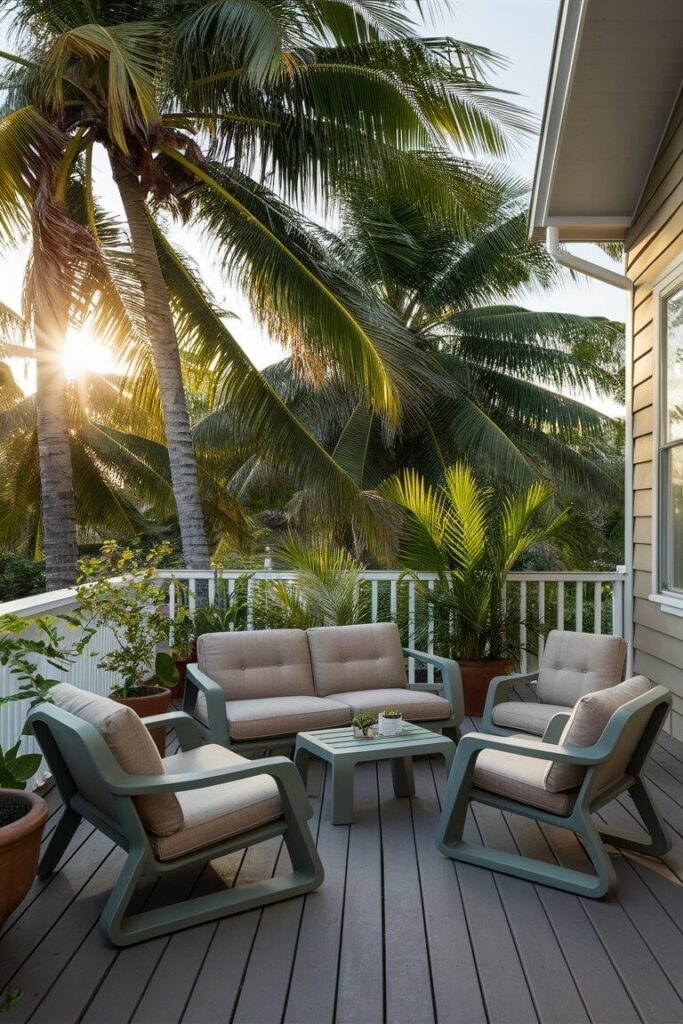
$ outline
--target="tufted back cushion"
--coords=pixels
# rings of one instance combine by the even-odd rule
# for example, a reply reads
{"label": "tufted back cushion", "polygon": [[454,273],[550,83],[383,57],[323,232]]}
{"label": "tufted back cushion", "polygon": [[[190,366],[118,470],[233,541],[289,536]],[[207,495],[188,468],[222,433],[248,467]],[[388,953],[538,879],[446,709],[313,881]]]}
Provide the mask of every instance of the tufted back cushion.
{"label": "tufted back cushion", "polygon": [[[123,770],[132,775],[164,775],[164,765],[156,746],[143,722],[133,710],[108,698],[89,693],[64,682],[51,688],[51,697],[56,706],[93,726],[100,734]],[[170,835],[178,831],[183,825],[183,814],[179,803],[174,793],[165,793],[135,797],[135,804],[142,823],[148,829],[158,835]],[[84,795],[88,797],[88,780],[75,779],[84,789]],[[107,813],[112,813],[111,808],[106,808]]]}
{"label": "tufted back cushion", "polygon": [[316,695],[323,697],[334,693],[385,688],[406,688],[407,680],[398,628],[393,622],[333,627],[320,627],[307,630]]}
{"label": "tufted back cushion", "polygon": [[[650,690],[650,681],[642,676],[637,676],[613,687],[583,696],[575,706],[559,740],[559,745],[587,747],[597,742],[612,716],[620,707]],[[609,761],[598,769],[601,774],[601,789],[622,776],[635,749],[651,711],[645,715],[645,721],[630,721]],[[554,763],[547,770],[544,782],[545,788],[552,792],[559,792],[580,786],[585,774],[585,766]]]}
{"label": "tufted back cushion", "polygon": [[548,637],[539,669],[537,691],[538,698],[542,703],[573,707],[582,696],[616,685],[622,679],[627,647],[625,639],[617,637],[553,630]]}
{"label": "tufted back cushion", "polygon": [[199,637],[197,647],[199,669],[222,687],[226,701],[235,700],[289,696],[313,696],[314,692],[308,644],[305,631],[296,629],[278,629],[207,634]]}

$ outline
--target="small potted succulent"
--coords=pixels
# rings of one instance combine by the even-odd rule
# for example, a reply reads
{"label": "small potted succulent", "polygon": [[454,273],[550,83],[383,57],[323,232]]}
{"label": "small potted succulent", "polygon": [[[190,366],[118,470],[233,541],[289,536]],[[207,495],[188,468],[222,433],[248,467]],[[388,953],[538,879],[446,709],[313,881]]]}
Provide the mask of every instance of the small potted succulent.
{"label": "small potted succulent", "polygon": [[377,719],[376,715],[364,712],[360,712],[352,719],[353,734],[355,739],[374,739],[376,731]]}
{"label": "small potted succulent", "polygon": [[[121,548],[113,541],[104,544],[99,555],[79,562],[81,573],[77,590],[80,621],[91,633],[104,626],[114,641],[114,648],[107,652],[93,652],[98,668],[115,673],[116,679],[110,693],[111,698],[130,707],[142,717],[163,714],[168,710],[172,687],[179,682],[179,673],[168,650],[169,620],[166,612],[167,586],[157,579],[156,571],[170,553],[170,544],[160,544],[144,555],[129,548]],[[152,729],[151,734],[162,756],[165,748],[165,729]]]}
{"label": "small potted succulent", "polygon": [[402,733],[403,725],[402,713],[399,709],[393,708],[388,708],[379,714],[379,735],[384,737],[400,735]]}

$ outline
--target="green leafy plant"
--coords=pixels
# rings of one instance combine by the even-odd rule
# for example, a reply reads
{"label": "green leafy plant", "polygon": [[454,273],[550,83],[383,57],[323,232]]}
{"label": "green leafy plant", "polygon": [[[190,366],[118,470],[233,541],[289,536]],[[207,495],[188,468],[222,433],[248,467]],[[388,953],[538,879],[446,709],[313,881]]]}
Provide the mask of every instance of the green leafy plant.
{"label": "green leafy plant", "polygon": [[8,990],[0,1000],[0,1013],[8,1012],[11,1009],[18,1003],[22,996],[22,990],[18,988],[13,990]]}
{"label": "green leafy plant", "polygon": [[355,728],[362,731],[363,735],[367,737],[371,735],[371,730],[377,723],[378,719],[376,715],[364,712],[359,712],[353,719],[351,724]]}
{"label": "green leafy plant", "polygon": [[[422,599],[434,606],[436,631],[449,656],[470,660],[495,660],[519,656],[519,610],[505,603],[505,581],[517,562],[534,544],[563,544],[571,517],[570,510],[554,510],[552,488],[538,482],[514,494],[502,494],[478,482],[472,469],[461,462],[445,469],[443,481],[438,487],[429,486],[416,471],[408,471],[384,484],[381,492],[401,509],[401,563],[410,570],[432,570],[439,575],[431,588],[416,578],[416,586]],[[529,637],[537,635],[543,624],[526,621]]]}
{"label": "green leafy plant", "polygon": [[[10,676],[17,684],[14,692],[0,697],[0,707],[13,702],[28,701],[32,705],[50,699],[50,690],[85,649],[91,638],[93,630],[81,630],[75,643],[67,643],[68,634],[80,625],[77,619],[69,615],[47,616],[32,619],[10,614],[0,617],[0,664],[9,669]],[[20,754],[21,739],[7,750],[0,749],[0,787],[23,789],[28,781],[38,770],[42,759],[40,754]],[[51,667],[58,674],[53,676],[47,672]]]}
{"label": "green leafy plant", "polygon": [[292,583],[285,581],[265,582],[255,589],[254,621],[257,628],[311,628],[317,626],[336,626],[368,621],[369,610],[367,596],[362,592],[360,584],[365,566],[348,552],[337,545],[328,537],[321,536],[305,544],[291,535],[278,550],[279,560],[289,569],[296,570],[296,580]]}
{"label": "green leafy plant", "polygon": [[162,543],[144,554],[111,541],[103,545],[99,555],[81,560],[79,584],[77,590],[81,620],[89,630],[107,626],[116,644],[114,650],[101,654],[94,653],[99,668],[116,673],[119,680],[112,688],[112,694],[119,697],[143,696],[156,683],[171,687],[178,681],[178,673],[169,651],[157,649],[169,643],[169,621],[166,612],[167,582],[159,583],[155,572],[171,552],[170,544]]}
{"label": "green leafy plant", "polygon": [[200,606],[194,611],[193,624],[195,637],[210,633],[223,632],[246,629],[248,608],[247,587],[250,574],[243,574],[236,581],[233,589],[229,590],[226,581],[221,579],[217,571],[214,582],[214,604]]}
{"label": "green leafy plant", "polygon": [[396,720],[402,718],[402,713],[399,709],[393,708],[389,708],[384,710],[382,714],[385,719],[389,719]]}

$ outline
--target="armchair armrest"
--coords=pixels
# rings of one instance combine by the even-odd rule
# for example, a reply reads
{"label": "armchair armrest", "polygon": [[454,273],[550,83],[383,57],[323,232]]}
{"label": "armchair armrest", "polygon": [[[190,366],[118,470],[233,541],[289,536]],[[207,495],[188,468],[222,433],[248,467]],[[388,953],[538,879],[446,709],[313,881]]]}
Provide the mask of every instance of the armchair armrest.
{"label": "armchair armrest", "polygon": [[484,711],[482,717],[482,729],[493,733],[499,731],[494,724],[492,716],[494,707],[507,699],[514,686],[520,684],[530,684],[537,681],[538,671],[527,673],[520,673],[495,677],[489,685]]}
{"label": "armchair armrest", "polygon": [[529,738],[518,736],[503,736],[480,733],[468,733],[460,739],[456,753],[456,760],[469,760],[485,749],[490,749],[568,764],[587,766],[592,766],[602,763],[611,752],[612,744],[600,741],[588,747],[579,747],[545,742],[539,738]]}
{"label": "armchair armrest", "polygon": [[309,819],[313,814],[300,774],[292,761],[284,757],[270,757],[228,767],[199,772],[168,774],[157,776],[128,774],[122,771],[110,774],[105,781],[114,796],[129,797],[199,789],[262,775],[272,776],[278,786],[281,797],[286,797],[297,811]]}
{"label": "armchair armrest", "polygon": [[558,712],[551,718],[546,728],[542,738],[542,742],[549,743],[557,743],[559,740],[566,724],[570,717],[571,712]]}
{"label": "armchair armrest", "polygon": [[183,711],[194,718],[197,698],[200,692],[204,695],[206,700],[208,724],[211,741],[229,748],[230,743],[224,693],[220,685],[200,670],[196,663],[187,665],[185,693],[183,707]]}
{"label": "armchair armrest", "polygon": [[178,738],[182,751],[193,749],[202,744],[203,738],[195,720],[192,716],[183,711],[175,711],[142,718],[142,722],[148,730],[160,726],[173,728]]}
{"label": "armchair armrest", "polygon": [[403,648],[404,656],[411,657],[420,662],[433,665],[440,671],[445,696],[451,706],[451,715],[458,726],[464,720],[464,701],[461,675],[459,666],[455,660],[438,656],[408,648]]}

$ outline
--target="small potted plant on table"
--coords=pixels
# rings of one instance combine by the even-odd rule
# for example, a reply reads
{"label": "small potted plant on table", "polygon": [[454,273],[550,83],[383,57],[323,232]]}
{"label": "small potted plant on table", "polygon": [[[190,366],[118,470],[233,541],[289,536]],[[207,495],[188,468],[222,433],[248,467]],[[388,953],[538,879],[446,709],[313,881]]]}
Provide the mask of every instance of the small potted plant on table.
{"label": "small potted plant on table", "polygon": [[369,713],[360,712],[352,719],[352,725],[354,738],[359,739],[374,739],[375,735],[375,728],[377,724],[377,716]]}
{"label": "small potted plant on table", "polygon": [[402,712],[395,708],[388,708],[379,714],[379,736],[386,737],[399,735],[402,733],[403,723]]}
{"label": "small potted plant on table", "polygon": [[[110,693],[113,699],[130,707],[141,717],[166,713],[170,702],[172,687],[178,683],[179,674],[168,649],[169,633],[169,620],[166,613],[167,587],[156,579],[156,569],[170,553],[170,546],[162,543],[143,556],[129,548],[122,549],[114,542],[106,542],[98,556],[80,560],[81,574],[77,591],[81,620],[92,634],[104,626],[114,641],[113,651],[93,652],[98,668],[115,673],[116,679]],[[163,729],[155,729],[151,734],[162,756],[165,748],[165,734]]]}
{"label": "small potted plant on table", "polygon": [[[0,746],[0,928],[26,895],[35,877],[42,835],[48,813],[47,804],[37,793],[26,790],[27,783],[38,772],[42,759],[40,753],[21,753],[21,738],[5,751]],[[62,632],[75,627],[75,621],[67,616],[45,616],[31,621],[15,615],[0,616],[0,663],[8,669],[17,686],[15,691],[0,697],[0,710],[10,703],[28,701],[31,705],[49,698],[49,691],[60,679],[46,677],[40,669],[47,665],[62,673],[82,652],[91,637],[86,630],[72,646],[66,645]]]}

